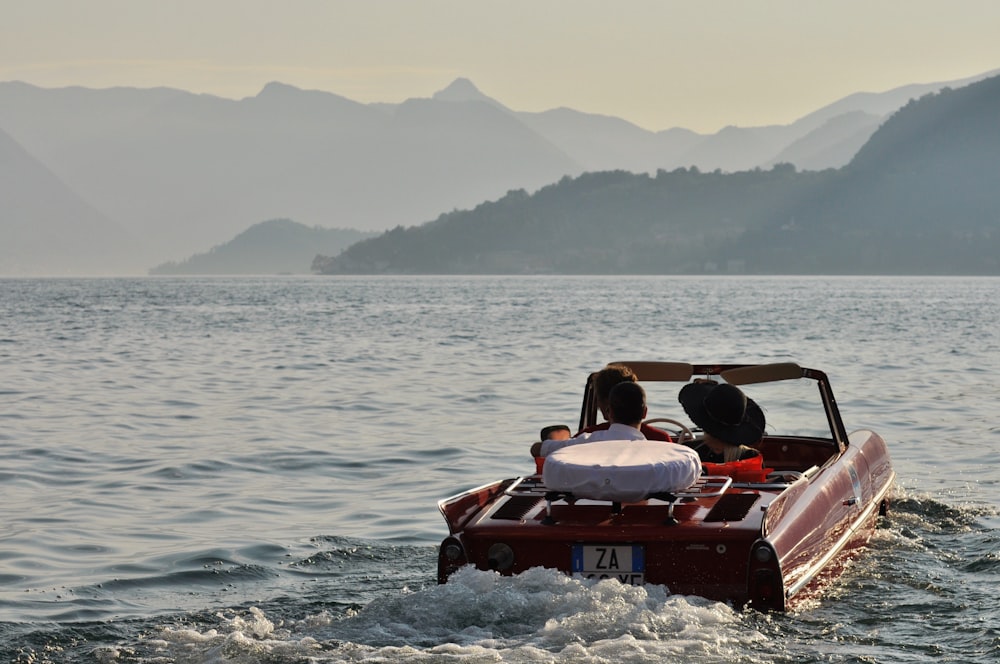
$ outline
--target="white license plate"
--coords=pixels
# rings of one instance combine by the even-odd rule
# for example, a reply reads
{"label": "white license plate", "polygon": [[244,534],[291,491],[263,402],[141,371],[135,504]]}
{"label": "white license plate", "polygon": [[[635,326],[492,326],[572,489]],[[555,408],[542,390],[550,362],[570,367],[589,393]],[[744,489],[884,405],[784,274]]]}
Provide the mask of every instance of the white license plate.
{"label": "white license plate", "polygon": [[573,545],[571,569],[573,576],[597,579],[614,578],[626,584],[639,585],[644,583],[645,562],[643,546],[638,545]]}

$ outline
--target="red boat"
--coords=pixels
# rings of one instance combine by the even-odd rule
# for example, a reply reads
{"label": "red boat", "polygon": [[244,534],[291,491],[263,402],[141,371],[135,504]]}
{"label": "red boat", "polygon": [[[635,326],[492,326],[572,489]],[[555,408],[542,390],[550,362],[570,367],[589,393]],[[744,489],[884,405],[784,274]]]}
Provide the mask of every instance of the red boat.
{"label": "red boat", "polygon": [[[674,473],[673,486],[662,484],[663,454],[690,457],[680,446],[699,447],[705,432],[678,419],[647,418],[645,424],[658,424],[673,436],[674,443],[608,441],[567,447],[560,451],[561,470],[586,473],[567,489],[566,472],[556,473],[554,454],[541,470],[473,489],[438,502],[450,532],[439,547],[438,583],[466,564],[510,576],[534,567],[554,568],[581,578],[615,578],[631,584],[664,584],[672,593],[698,596],[762,610],[786,610],[819,593],[869,540],[879,517],[886,512],[895,475],[884,439],[868,429],[847,433],[826,374],[794,364],[693,364],[666,362],[622,362],[631,368],[646,391],[650,415],[678,411],[677,391],[687,383],[711,381],[736,385],[766,412],[767,428],[755,445],[764,462],[751,469],[738,464],[708,465],[698,474]],[[598,421],[594,375],[588,377],[580,420],[581,429]],[[573,468],[575,450],[591,449],[579,459],[593,462],[596,446],[600,446],[599,462],[588,468]]]}

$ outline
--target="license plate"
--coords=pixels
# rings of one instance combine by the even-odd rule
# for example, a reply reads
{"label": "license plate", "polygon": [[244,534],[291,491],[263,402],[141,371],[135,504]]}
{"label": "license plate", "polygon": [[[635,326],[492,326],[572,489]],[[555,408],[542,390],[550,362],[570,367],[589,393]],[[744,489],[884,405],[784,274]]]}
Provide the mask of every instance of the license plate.
{"label": "license plate", "polygon": [[574,545],[572,553],[572,576],[593,579],[615,578],[626,584],[639,585],[644,583],[645,562],[643,546],[638,545]]}

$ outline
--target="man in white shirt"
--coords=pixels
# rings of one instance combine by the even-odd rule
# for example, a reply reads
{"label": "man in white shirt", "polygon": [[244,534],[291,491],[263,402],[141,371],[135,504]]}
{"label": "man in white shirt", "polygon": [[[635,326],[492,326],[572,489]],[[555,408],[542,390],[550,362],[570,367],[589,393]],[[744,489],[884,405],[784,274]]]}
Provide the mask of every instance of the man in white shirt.
{"label": "man in white shirt", "polygon": [[647,410],[644,389],[636,382],[622,382],[612,388],[608,402],[608,418],[611,424],[608,428],[578,435],[566,440],[546,440],[532,447],[532,455],[544,457],[561,448],[582,443],[612,440],[647,440],[640,430],[641,422],[646,418]]}

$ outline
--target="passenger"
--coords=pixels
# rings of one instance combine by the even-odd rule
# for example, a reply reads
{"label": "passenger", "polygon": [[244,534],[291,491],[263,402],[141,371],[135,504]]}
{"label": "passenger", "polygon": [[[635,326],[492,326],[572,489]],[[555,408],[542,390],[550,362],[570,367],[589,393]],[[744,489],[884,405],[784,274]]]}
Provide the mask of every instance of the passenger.
{"label": "passenger", "polygon": [[[607,429],[610,425],[610,417],[608,411],[608,404],[610,393],[613,387],[622,382],[637,383],[637,378],[633,370],[624,364],[608,364],[595,375],[594,383],[595,395],[598,409],[608,421],[582,429],[577,435]],[[672,442],[670,435],[661,429],[643,424],[639,427],[646,439],[668,442]]]}
{"label": "passenger", "polygon": [[569,427],[565,425],[552,425],[543,428],[540,433],[540,441],[550,440],[568,440],[571,436],[571,431]]}
{"label": "passenger", "polygon": [[752,458],[761,455],[759,451],[748,446],[761,441],[765,426],[765,417],[760,407],[737,387],[726,383],[699,380],[683,386],[679,394],[679,401],[690,418],[704,433],[703,443],[696,448],[703,463],[725,463]]}
{"label": "passenger", "polygon": [[532,455],[536,457],[546,457],[553,452],[564,447],[583,443],[610,440],[647,440],[639,427],[647,412],[644,389],[635,382],[622,382],[612,387],[607,404],[607,415],[610,421],[607,428],[581,434],[566,440],[547,440],[532,446]]}
{"label": "passenger", "polygon": [[551,425],[541,429],[540,436],[540,442],[533,444],[531,448],[531,454],[536,460],[536,468],[540,474],[542,466],[538,463],[545,460],[540,459],[540,450],[543,443],[548,440],[559,441],[564,441],[571,438],[571,431],[569,427],[565,425]]}

